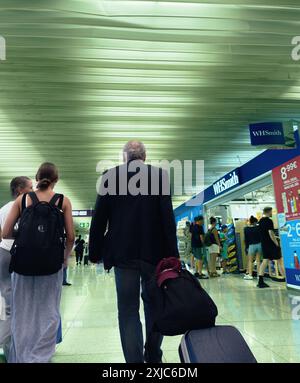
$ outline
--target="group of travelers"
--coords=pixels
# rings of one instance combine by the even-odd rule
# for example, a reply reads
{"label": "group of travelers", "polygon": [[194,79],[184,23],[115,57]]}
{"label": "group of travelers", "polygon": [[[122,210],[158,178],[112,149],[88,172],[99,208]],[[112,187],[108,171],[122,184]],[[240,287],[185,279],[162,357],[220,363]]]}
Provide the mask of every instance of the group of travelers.
{"label": "group of travelers", "polygon": [[[200,279],[204,279],[220,277],[220,275],[217,271],[217,261],[218,257],[221,257],[221,262],[223,270],[223,273],[227,273],[228,245],[228,240],[227,235],[228,229],[228,225],[222,225],[219,232],[217,228],[217,220],[214,216],[209,219],[210,225],[207,233],[205,233],[204,226],[204,217],[201,215],[196,217],[191,225],[187,220],[185,229],[186,243],[186,255],[192,254],[191,259],[187,261],[195,271],[194,275]],[[208,276],[203,271],[203,266],[206,265]],[[190,242],[192,246],[188,246]]]}
{"label": "group of travelers", "polygon": [[[71,202],[66,196],[55,193],[54,189],[59,179],[57,167],[51,163],[43,163],[36,173],[36,187],[34,191],[31,179],[25,176],[14,178],[11,182],[10,187],[13,200],[0,209],[0,292],[5,302],[6,320],[0,320],[0,345],[9,363],[29,363],[50,362],[55,351],[58,331],[61,325],[60,308],[62,285],[69,285],[66,278],[68,263],[75,242]],[[161,346],[163,337],[156,329],[147,289],[148,282],[154,277],[157,265],[165,258],[180,258],[177,245],[176,228],[170,192],[165,194],[160,187],[158,193],[152,194],[152,180],[159,180],[159,185],[169,179],[166,171],[146,164],[146,150],[142,142],[130,141],[123,147],[124,164],[104,173],[106,179],[101,181],[91,225],[89,239],[89,260],[93,263],[103,263],[106,271],[114,267],[120,337],[125,361],[129,363],[162,362]],[[203,217],[199,215],[189,229],[196,276],[201,279],[207,277],[202,270],[206,261],[206,247],[209,254],[209,278],[219,277],[216,267],[217,256],[221,255],[223,268],[226,273],[227,249],[227,225],[222,225],[220,234],[217,229],[217,220],[211,216],[209,230],[205,234]],[[252,219],[247,235],[249,262],[249,279],[252,272],[250,260],[259,254],[261,248],[265,258],[260,267],[259,283],[264,287],[263,275],[268,259],[279,259],[278,243],[274,234],[271,218],[272,212],[266,210],[264,218],[260,221],[261,247],[257,242],[257,223]],[[119,178],[125,174],[128,185],[142,172],[148,173],[148,195],[117,192],[112,194],[104,192],[109,180],[119,185]],[[85,240],[79,237],[75,246],[77,265],[81,265]],[[143,300],[146,330],[144,339],[140,315],[140,296]],[[133,171],[129,165],[135,160],[139,165]],[[168,184],[166,190],[171,190]]]}
{"label": "group of travelers", "polygon": [[[216,267],[218,258],[219,258],[223,275],[229,273],[228,260],[228,225],[221,225],[218,231],[217,220],[214,216],[209,219],[209,227],[207,233],[205,233],[204,226],[204,217],[200,215],[195,218],[192,224],[187,220],[184,231],[185,239],[185,258],[192,269],[196,277],[200,279],[205,279],[219,277],[221,274],[217,272]],[[258,288],[264,288],[269,287],[264,281],[264,277],[265,271],[270,261],[277,261],[281,276],[285,277],[285,271],[279,243],[274,230],[274,224],[271,218],[273,209],[270,207],[266,207],[263,212],[263,217],[259,220],[252,215],[249,220],[249,225],[245,227],[244,232],[246,252],[248,258],[247,269],[244,280],[254,280],[254,261],[256,263],[258,282]],[[203,265],[206,265],[208,276],[203,271]]]}
{"label": "group of travelers", "polygon": [[[53,192],[59,178],[57,167],[51,163],[43,163],[36,173],[36,186],[33,193],[33,184],[29,177],[15,177],[11,183],[12,200],[0,210],[0,292],[5,302],[5,320],[0,320],[0,345],[9,363],[49,363],[55,351],[59,331],[61,327],[60,306],[62,286],[67,284],[67,265],[75,242],[71,202],[66,196]],[[116,288],[120,337],[125,361],[133,363],[162,362],[162,352],[161,347],[163,336],[155,330],[153,314],[146,286],[155,274],[156,267],[163,258],[172,257],[179,259],[176,234],[176,228],[170,192],[166,193],[160,187],[158,194],[152,194],[152,178],[162,186],[166,179],[168,183],[166,190],[171,190],[167,171],[145,164],[146,152],[143,142],[131,141],[124,146],[124,164],[115,168],[117,175],[125,173],[128,184],[141,172],[148,172],[150,179],[148,195],[136,194],[106,194],[101,192],[105,187],[102,181],[98,194],[90,230],[88,258],[93,263],[103,263],[105,270],[109,270],[114,267]],[[146,339],[144,342],[143,331],[139,313],[141,289],[144,302],[144,310],[146,326]],[[79,238],[75,246],[76,261],[79,266],[82,261],[84,240]],[[129,167],[132,161],[136,161],[140,167],[133,172]],[[148,220],[141,220],[141,216],[145,216]],[[106,175],[106,181],[110,174],[109,170]]]}
{"label": "group of travelers", "polygon": [[248,258],[248,263],[247,272],[244,278],[246,280],[253,280],[253,267],[254,261],[256,261],[258,282],[258,288],[266,288],[270,286],[264,282],[264,277],[265,271],[268,266],[270,261],[277,261],[279,271],[282,277],[285,277],[285,270],[279,242],[278,238],[275,233],[273,220],[272,219],[273,211],[272,207],[266,207],[263,211],[263,217],[259,220],[252,215],[249,220],[249,226],[245,227],[244,231],[246,250]]}

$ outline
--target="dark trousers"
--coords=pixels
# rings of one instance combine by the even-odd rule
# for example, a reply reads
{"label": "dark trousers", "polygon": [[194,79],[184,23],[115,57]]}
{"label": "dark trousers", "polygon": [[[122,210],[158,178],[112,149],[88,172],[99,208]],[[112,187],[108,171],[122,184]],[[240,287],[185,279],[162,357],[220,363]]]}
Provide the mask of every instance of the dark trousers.
{"label": "dark trousers", "polygon": [[82,263],[83,257],[83,251],[79,251],[78,253],[76,250],[76,263],[80,263],[78,262]]}
{"label": "dark trousers", "polygon": [[[118,308],[119,328],[123,352],[125,359],[127,363],[159,363],[162,359],[162,352],[161,347],[163,336],[159,333],[153,331],[153,318],[150,307],[147,303],[147,292],[145,288],[146,282],[154,275],[155,267],[149,264],[141,262],[139,269],[132,269],[115,267],[115,277],[117,293]],[[142,326],[139,313],[140,304],[141,286],[144,299],[144,310],[146,326],[146,334],[147,340],[145,346],[144,345]]]}

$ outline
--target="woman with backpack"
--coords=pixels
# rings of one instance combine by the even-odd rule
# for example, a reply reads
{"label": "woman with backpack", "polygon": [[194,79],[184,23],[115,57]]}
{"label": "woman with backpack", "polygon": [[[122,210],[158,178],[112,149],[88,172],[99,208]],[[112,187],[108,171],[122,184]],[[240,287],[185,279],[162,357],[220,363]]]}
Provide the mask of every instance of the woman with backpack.
{"label": "woman with backpack", "polygon": [[210,271],[209,276],[212,278],[221,276],[217,273],[216,268],[216,260],[220,253],[221,243],[220,244],[220,239],[218,231],[216,227],[217,226],[217,222],[216,218],[212,217],[210,219],[210,228],[207,234],[209,235],[210,243],[209,248],[208,246],[209,251],[210,263]]}
{"label": "woman with backpack", "polygon": [[3,238],[12,240],[15,223],[20,219],[15,241],[11,252],[12,256],[10,267],[12,274],[12,340],[8,362],[13,363],[48,363],[55,351],[56,340],[60,319],[59,309],[61,296],[63,272],[63,265],[67,265],[67,260],[71,253],[74,241],[74,234],[71,203],[68,198],[55,193],[53,190],[58,180],[58,172],[56,166],[50,163],[43,163],[36,174],[37,191],[17,198],[12,207],[3,229]]}

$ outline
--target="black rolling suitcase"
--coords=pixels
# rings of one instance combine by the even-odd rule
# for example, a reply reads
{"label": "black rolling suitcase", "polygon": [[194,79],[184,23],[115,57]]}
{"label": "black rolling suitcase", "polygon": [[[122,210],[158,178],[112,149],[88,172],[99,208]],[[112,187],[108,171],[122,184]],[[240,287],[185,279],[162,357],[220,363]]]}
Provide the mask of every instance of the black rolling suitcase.
{"label": "black rolling suitcase", "polygon": [[194,330],[187,332],[183,337],[179,349],[179,355],[182,363],[257,363],[257,362],[249,347],[240,333],[235,327],[229,326],[217,326],[199,330]]}
{"label": "black rolling suitcase", "polygon": [[84,266],[85,266],[89,265],[89,257],[90,256],[86,255],[84,257]]}

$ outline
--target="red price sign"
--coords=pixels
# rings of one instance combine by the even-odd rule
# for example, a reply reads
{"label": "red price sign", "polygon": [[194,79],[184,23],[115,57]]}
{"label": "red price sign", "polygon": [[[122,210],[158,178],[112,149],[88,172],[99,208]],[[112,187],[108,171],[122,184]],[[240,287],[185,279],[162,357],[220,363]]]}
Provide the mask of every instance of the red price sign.
{"label": "red price sign", "polygon": [[285,213],[287,221],[288,220],[300,219],[300,155],[293,160],[286,163],[274,169],[272,173],[273,179],[276,202],[278,213]]}
{"label": "red price sign", "polygon": [[295,169],[297,169],[297,161],[293,161],[285,166],[282,166],[281,169],[281,176],[282,180],[286,180],[288,177],[288,173],[294,170]]}

